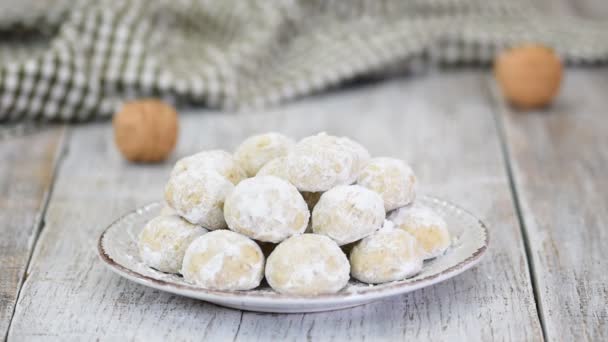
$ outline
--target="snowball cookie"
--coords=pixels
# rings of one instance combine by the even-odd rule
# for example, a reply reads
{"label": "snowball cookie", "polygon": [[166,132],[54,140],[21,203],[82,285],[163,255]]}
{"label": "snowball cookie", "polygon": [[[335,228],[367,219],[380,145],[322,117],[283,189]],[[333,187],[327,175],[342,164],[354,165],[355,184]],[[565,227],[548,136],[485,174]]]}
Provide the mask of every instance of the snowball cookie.
{"label": "snowball cookie", "polygon": [[175,165],[171,173],[172,177],[177,174],[186,170],[195,170],[195,172],[208,169],[214,170],[234,184],[238,184],[239,182],[247,177],[245,172],[235,160],[230,153],[222,150],[208,150],[180,159]]}
{"label": "snowball cookie", "polygon": [[357,243],[352,249],[350,254],[351,274],[354,278],[366,283],[374,284],[405,279],[414,275],[421,271],[423,264],[422,252],[415,237],[403,230],[394,228],[392,222],[387,222],[381,229]]}
{"label": "snowball cookie", "polygon": [[312,228],[314,233],[328,236],[341,245],[356,241],[369,235],[381,227],[385,217],[385,213],[382,198],[376,193],[366,188],[356,185],[349,185],[345,186],[338,186],[324,193],[314,208],[312,215]]}
{"label": "snowball cookie", "polygon": [[362,171],[358,178],[357,183],[380,194],[384,201],[385,210],[389,211],[407,205],[415,199],[416,178],[411,168],[404,161],[394,158],[380,157],[378,158],[373,158]]}
{"label": "snowball cookie", "polygon": [[217,230],[204,235],[196,239],[187,249],[183,260],[182,273],[186,281],[210,289],[231,291],[252,289],[258,286],[263,278],[265,258],[260,248],[255,242],[240,234],[227,230]]}
{"label": "snowball cookie", "polygon": [[199,226],[191,224],[176,215],[168,215],[166,216],[159,216],[149,221],[144,227],[139,236],[138,245],[140,256],[142,260],[145,264],[162,272],[177,273],[180,271],[184,255],[191,242],[208,231]]}
{"label": "snowball cookie", "polygon": [[265,275],[270,286],[277,292],[298,295],[310,295],[334,293],[343,288],[347,283],[349,279],[350,266],[347,258],[335,242],[325,236],[313,234],[303,234],[294,236],[284,241],[276,247],[267,260]]}
{"label": "snowball cookie", "polygon": [[251,178],[268,162],[278,157],[286,155],[295,144],[292,139],[278,133],[272,132],[268,133],[252,136],[243,141],[237,148],[234,155],[237,161]]}
{"label": "snowball cookie", "polygon": [[404,230],[412,234],[418,241],[424,252],[423,256],[425,260],[441,255],[447,250],[451,242],[447,225],[443,218],[431,209],[421,205],[417,204],[397,209],[389,215],[388,219],[394,223],[396,227]]}
{"label": "snowball cookie", "polygon": [[303,233],[308,223],[310,214],[306,203],[296,188],[285,180],[272,176],[261,176],[247,179],[238,184],[227,198],[224,207],[224,216],[229,228],[234,231],[260,241],[277,243],[295,234]]}
{"label": "snowball cookie", "polygon": [[159,215],[178,215],[176,211],[167,204],[165,204],[161,210],[160,209]]}
{"label": "snowball cookie", "polygon": [[288,179],[286,164],[286,160],[287,160],[286,156],[282,156],[284,157],[279,157],[272,160],[267,163],[257,172],[256,176],[275,176],[284,179]]}
{"label": "snowball cookie", "polygon": [[[286,156],[282,157],[276,158],[267,163],[258,171],[257,176],[270,175],[278,177],[287,180],[286,167]],[[320,198],[323,192],[312,192],[300,191],[301,194],[307,204],[309,210],[312,211],[314,207]]]}
{"label": "snowball cookie", "polygon": [[356,179],[362,166],[365,162],[365,154],[360,146],[347,138],[342,138],[321,133],[301,140],[288,155],[286,160],[288,180],[301,191],[318,192],[326,191],[337,185],[350,184]]}
{"label": "snowball cookie", "polygon": [[347,148],[351,150],[355,155],[353,167],[354,171],[351,175],[346,184],[351,184],[355,183],[359,175],[371,159],[370,154],[367,149],[360,144],[348,138],[344,137],[344,142]]}
{"label": "snowball cookie", "polygon": [[169,206],[173,208],[178,214],[193,224],[198,224],[211,230],[226,228],[226,223],[224,219],[223,208],[226,196],[231,192],[234,187],[230,181],[215,171],[207,169],[203,170],[189,170],[172,175],[165,189],[165,199]]}

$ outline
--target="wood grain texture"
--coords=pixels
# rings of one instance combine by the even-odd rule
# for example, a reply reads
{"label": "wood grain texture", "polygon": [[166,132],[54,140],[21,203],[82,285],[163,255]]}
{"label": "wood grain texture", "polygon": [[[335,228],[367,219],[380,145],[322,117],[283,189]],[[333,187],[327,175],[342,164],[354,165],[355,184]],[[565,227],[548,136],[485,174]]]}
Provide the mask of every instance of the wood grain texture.
{"label": "wood grain texture", "polygon": [[54,166],[58,156],[64,131],[63,127],[55,127],[19,137],[6,137],[0,141],[0,338],[5,337],[21,285],[23,281],[36,237],[41,224],[40,215],[45,207],[48,192],[52,182],[54,171]]}
{"label": "wood grain texture", "polygon": [[530,247],[538,296],[540,301],[547,339],[551,341],[608,341],[608,262],[606,258],[606,243],[608,236],[608,123],[607,107],[608,72],[604,70],[568,71],[559,97],[552,107],[544,111],[519,113],[511,110],[501,102],[504,123],[512,164],[512,168],[524,223]]}
{"label": "wood grain texture", "polygon": [[542,334],[535,307],[521,236],[514,209],[489,97],[483,90],[486,74],[465,72],[431,76],[423,79],[398,79],[388,82],[316,97],[268,112],[227,115],[205,112],[182,116],[182,131],[176,156],[191,154],[201,149],[222,148],[231,150],[250,134],[273,130],[299,138],[323,130],[339,135],[348,135],[368,146],[372,154],[402,157],[411,162],[423,185],[423,192],[438,195],[470,209],[488,223],[492,241],[489,254],[479,266],[445,283],[391,299],[348,310],[313,314],[262,314],[237,311],[167,294],[131,283],[105,269],[95,255],[95,241],[102,229],[121,214],[147,202],[159,199],[171,165],[137,166],[122,161],[112,144],[110,126],[105,123],[76,128],[71,138],[69,153],[61,169],[47,214],[47,223],[31,263],[31,274],[25,283],[9,336],[13,340],[61,339],[66,340],[98,339],[171,340],[247,341],[294,340],[466,340],[470,341],[505,340],[542,340]]}

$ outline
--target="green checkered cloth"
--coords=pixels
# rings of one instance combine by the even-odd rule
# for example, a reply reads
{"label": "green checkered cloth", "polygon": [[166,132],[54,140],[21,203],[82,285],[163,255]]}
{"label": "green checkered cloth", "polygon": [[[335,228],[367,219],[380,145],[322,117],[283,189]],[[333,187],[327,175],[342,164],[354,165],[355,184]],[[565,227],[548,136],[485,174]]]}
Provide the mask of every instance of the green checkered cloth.
{"label": "green checkered cloth", "polygon": [[120,1],[13,0],[0,3],[0,120],[41,119],[78,121],[110,116],[124,100],[151,96],[229,110],[244,110],[272,105],[325,89],[355,78],[402,68],[413,61],[430,61],[434,63],[489,63],[498,50],[523,42],[536,42],[551,46],[569,63],[598,63],[608,60],[608,22],[553,15],[543,1],[502,0],[276,0]]}

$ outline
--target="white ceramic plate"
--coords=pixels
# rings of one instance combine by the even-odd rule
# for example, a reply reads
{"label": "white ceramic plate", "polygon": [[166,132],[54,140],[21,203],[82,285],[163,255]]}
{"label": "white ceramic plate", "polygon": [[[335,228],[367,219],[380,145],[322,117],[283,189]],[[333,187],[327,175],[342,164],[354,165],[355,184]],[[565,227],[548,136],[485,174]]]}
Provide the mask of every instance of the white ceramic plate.
{"label": "white ceramic plate", "polygon": [[142,285],[180,295],[199,299],[228,307],[252,311],[289,313],[326,311],[351,307],[409,292],[438,283],[455,276],[477,264],[488,248],[488,233],[484,224],[468,212],[443,200],[430,197],[423,197],[417,200],[431,207],[443,216],[447,223],[453,239],[451,248],[442,256],[425,262],[422,272],[416,276],[405,280],[376,285],[368,285],[352,279],[346,287],[336,294],[309,296],[299,296],[280,294],[274,291],[264,283],[257,289],[246,291],[226,291],[208,290],[188,284],[178,275],[162,273],[146,266],[139,257],[136,238],[146,222],[157,215],[162,207],[162,203],[152,203],[122,217],[110,225],[101,235],[98,242],[98,252],[103,262],[113,271],[126,278]]}

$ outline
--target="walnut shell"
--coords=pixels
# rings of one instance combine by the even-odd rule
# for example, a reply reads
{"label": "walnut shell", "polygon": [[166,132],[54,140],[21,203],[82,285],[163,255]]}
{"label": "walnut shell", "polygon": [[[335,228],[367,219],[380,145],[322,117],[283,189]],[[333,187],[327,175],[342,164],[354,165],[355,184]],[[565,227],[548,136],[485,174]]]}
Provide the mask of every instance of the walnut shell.
{"label": "walnut shell", "polygon": [[159,100],[153,99],[143,99],[129,102],[123,105],[120,111],[115,114],[113,120],[114,136],[116,145],[125,158],[134,162],[159,162],[167,158],[174,148],[176,143],[178,131],[178,116],[175,109]]}
{"label": "walnut shell", "polygon": [[495,59],[494,73],[504,95],[509,102],[522,109],[531,109],[543,107],[549,104],[557,94],[561,83],[563,67],[559,57],[549,48],[537,45],[525,45],[504,52]]}

